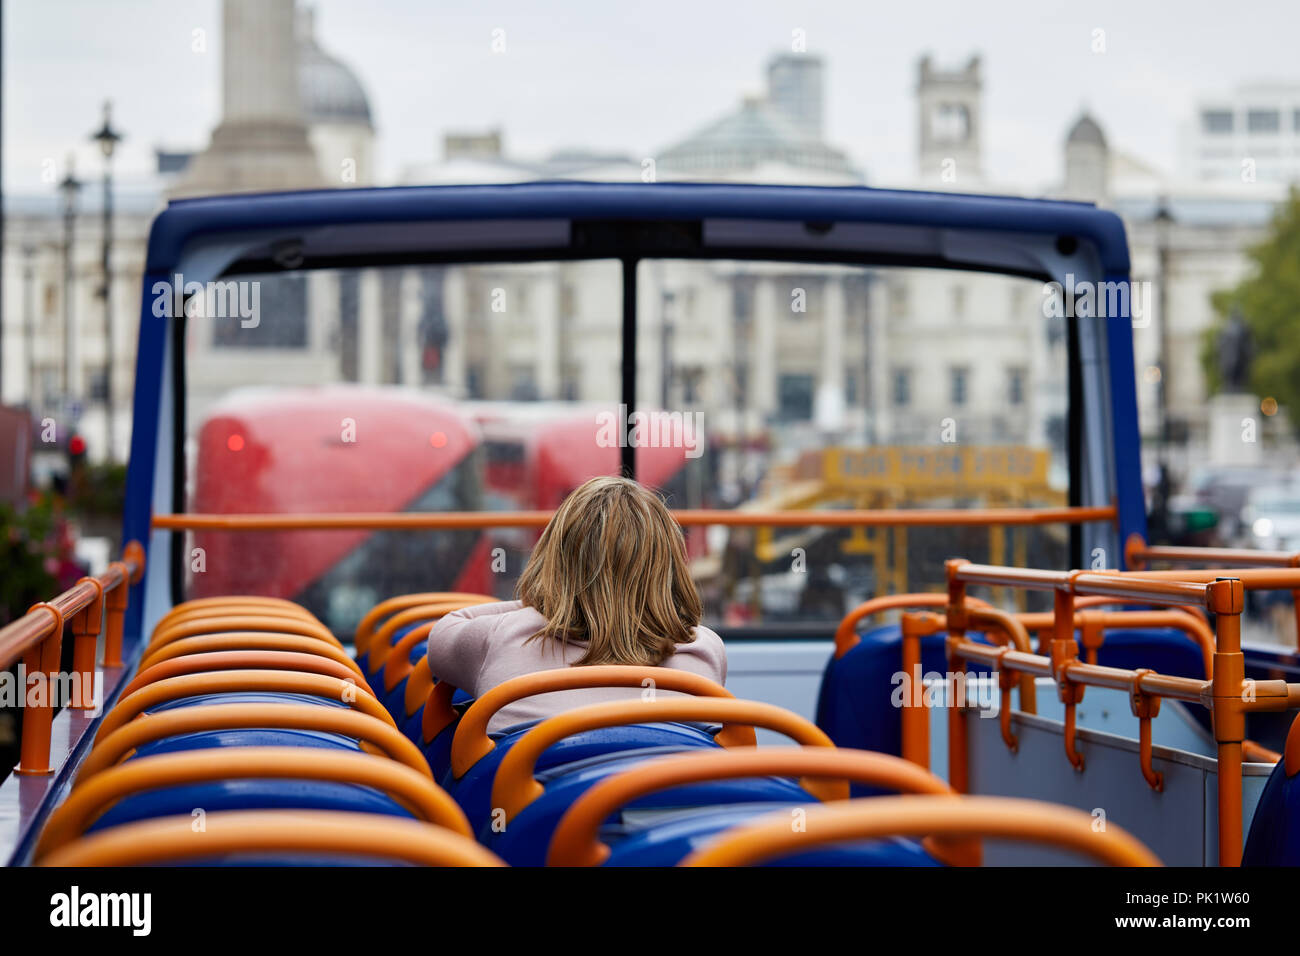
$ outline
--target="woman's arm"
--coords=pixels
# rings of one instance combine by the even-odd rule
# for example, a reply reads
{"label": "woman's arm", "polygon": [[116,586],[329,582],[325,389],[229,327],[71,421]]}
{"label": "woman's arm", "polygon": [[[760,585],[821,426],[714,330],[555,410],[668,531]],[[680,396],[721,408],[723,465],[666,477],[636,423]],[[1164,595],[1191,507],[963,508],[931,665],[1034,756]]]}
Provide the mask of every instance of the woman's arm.
{"label": "woman's arm", "polygon": [[518,609],[520,605],[518,601],[476,605],[449,613],[436,623],[430,632],[427,648],[427,654],[430,670],[435,677],[469,693],[475,693],[475,686],[486,656],[488,638],[498,622],[499,615]]}

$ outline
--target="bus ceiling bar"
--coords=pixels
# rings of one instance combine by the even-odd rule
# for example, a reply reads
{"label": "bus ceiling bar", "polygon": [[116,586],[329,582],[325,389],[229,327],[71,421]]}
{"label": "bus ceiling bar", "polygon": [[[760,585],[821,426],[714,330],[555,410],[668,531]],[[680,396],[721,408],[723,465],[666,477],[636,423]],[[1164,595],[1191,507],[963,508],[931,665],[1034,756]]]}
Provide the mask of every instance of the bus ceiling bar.
{"label": "bus ceiling bar", "polygon": [[[1068,524],[1092,522],[1115,522],[1117,512],[1113,506],[1087,507],[972,509],[885,509],[750,511],[723,509],[683,509],[672,512],[679,524],[687,526],[715,525],[736,527],[975,526]],[[415,513],[247,514],[155,514],[151,526],[157,530],[252,531],[481,529],[515,527],[545,527],[553,512],[536,510]]]}
{"label": "bus ceiling bar", "polygon": [[82,577],[70,588],[49,601],[34,604],[25,615],[0,629],[0,670],[6,670],[21,659],[27,678],[19,689],[24,701],[19,765],[14,772],[24,775],[46,775],[52,771],[49,765],[53,717],[57,708],[51,694],[62,682],[52,680],[59,670],[64,628],[71,624],[74,641],[74,680],[67,684],[75,689],[77,706],[89,709],[96,704],[85,696],[94,692],[94,651],[102,628],[105,635],[105,667],[121,666],[122,629],[130,585],[139,582],[145,566],[144,548],[134,540],[125,546],[122,561],[113,562],[100,577]]}

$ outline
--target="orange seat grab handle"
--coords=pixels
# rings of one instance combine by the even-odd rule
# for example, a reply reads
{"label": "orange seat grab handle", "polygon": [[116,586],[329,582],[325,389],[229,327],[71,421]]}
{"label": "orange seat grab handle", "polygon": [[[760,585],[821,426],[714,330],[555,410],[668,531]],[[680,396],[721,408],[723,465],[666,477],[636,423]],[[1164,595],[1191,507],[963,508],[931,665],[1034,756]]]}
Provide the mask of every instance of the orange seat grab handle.
{"label": "orange seat grab handle", "polygon": [[[598,782],[579,797],[560,820],[548,848],[548,866],[600,866],[610,855],[609,847],[599,840],[599,828],[615,811],[650,793],[690,783],[761,776],[794,776],[845,779],[911,793],[957,796],[943,780],[910,762],[891,755],[858,750],[823,748],[763,748],[725,751],[706,751],[651,759],[638,766]],[[963,857],[962,862],[979,863],[977,845],[973,856]]]}
{"label": "orange seat grab handle", "polygon": [[96,744],[81,765],[76,778],[78,783],[119,762],[142,745],[172,736],[216,730],[256,728],[275,728],[309,730],[343,735],[371,745],[392,759],[404,764],[432,779],[430,767],[418,748],[394,727],[368,715],[348,709],[299,704],[266,704],[240,705],[217,704],[191,707],[155,713],[146,720],[135,720],[119,728]]}
{"label": "orange seat grab handle", "polygon": [[81,835],[92,823],[121,799],[144,792],[189,784],[240,779],[282,779],[328,781],[371,787],[384,791],[421,819],[444,826],[467,837],[471,835],[466,816],[452,798],[426,776],[389,758],[360,753],[293,747],[236,747],[143,757],[107,768],[79,783],[52,813],[36,845],[36,860]]}
{"label": "orange seat grab handle", "polygon": [[146,685],[165,678],[196,673],[209,673],[238,669],[278,670],[329,675],[344,679],[355,679],[355,673],[344,664],[316,654],[270,650],[234,650],[194,654],[156,663],[140,671],[121,692],[123,697]]}
{"label": "orange seat grab handle", "polygon": [[[588,688],[639,687],[644,689],[643,698],[653,699],[655,690],[672,691],[708,697],[733,698],[732,694],[719,684],[693,672],[663,667],[616,665],[594,665],[579,667],[568,667],[532,673],[505,681],[480,696],[461,717],[451,747],[451,769],[457,779],[495,747],[487,732],[490,720],[504,707],[516,701],[548,692]],[[725,740],[719,735],[719,743],[735,745],[754,744],[753,732],[746,738],[734,738],[724,728]]]}
{"label": "orange seat grab handle", "polygon": [[279,617],[260,615],[224,615],[174,623],[156,631],[148,647],[149,652],[179,639],[208,634],[235,631],[255,631],[316,636],[342,647],[340,643],[324,625],[294,617]]}
{"label": "orange seat grab handle", "polygon": [[460,609],[466,605],[455,601],[419,605],[401,611],[395,614],[382,624],[371,637],[367,649],[367,672],[372,675],[377,674],[389,659],[393,646],[392,636],[400,629],[412,624],[434,623],[446,614]]}
{"label": "orange seat grab handle", "polygon": [[1114,866],[1160,866],[1160,860],[1143,844],[1115,824],[1096,832],[1093,816],[1080,810],[1033,800],[996,797],[948,797],[911,795],[896,797],[871,797],[807,810],[806,827],[799,830],[792,828],[788,811],[771,814],[728,831],[682,861],[683,866],[747,866],[833,843],[898,836],[994,837],[1067,848]]}
{"label": "orange seat grab handle", "polygon": [[308,818],[295,811],[221,811],[206,815],[204,832],[195,834],[191,816],[174,816],[125,824],[87,836],[44,857],[39,865],[58,867],[111,867],[173,864],[230,854],[305,853],[388,859],[421,866],[494,867],[506,865],[495,854],[465,836],[427,823],[365,813],[314,810]]}
{"label": "orange seat grab handle", "polygon": [[321,623],[318,619],[303,609],[291,606],[261,605],[241,602],[231,604],[218,608],[196,608],[168,614],[154,628],[154,634],[178,624],[195,622],[214,617],[245,616],[254,615],[303,621],[315,624]]}
{"label": "orange seat grab handle", "polygon": [[192,611],[204,611],[215,614],[220,612],[223,608],[236,605],[264,608],[291,609],[296,608],[306,613],[304,609],[285,599],[264,596],[234,595],[194,599],[177,604],[162,616],[155,628],[167,623],[179,616]]}
{"label": "orange seat grab handle", "polygon": [[436,622],[429,622],[415,627],[400,639],[392,648],[388,654],[383,667],[383,685],[386,692],[390,692],[405,678],[410,676],[414,668],[410,659],[411,649],[421,642],[427,642],[429,633]]}
{"label": "orange seat grab handle", "polygon": [[190,674],[166,678],[145,686],[120,700],[102,719],[96,740],[104,738],[139,715],[162,703],[196,695],[264,691],[305,694],[347,703],[354,709],[395,725],[393,719],[368,689],[351,678],[345,680],[333,676],[269,670],[235,670],[212,673]]}
{"label": "orange seat grab handle", "polygon": [[[678,721],[719,721],[727,725],[745,725],[777,731],[806,746],[834,748],[831,739],[814,724],[789,710],[762,702],[716,697],[690,697],[610,702],[588,705],[545,720],[520,737],[501,760],[493,782],[492,808],[502,811],[506,824],[545,791],[533,775],[537,759],[552,745],[569,736],[590,730],[621,725]],[[820,799],[840,799],[848,796],[848,784],[838,781],[816,781],[808,788]]]}
{"label": "orange seat grab handle", "polygon": [[489,596],[463,592],[426,592],[396,596],[381,602],[363,616],[354,634],[354,646],[358,655],[367,651],[371,637],[382,620],[392,614],[420,605],[450,602],[459,602],[463,606],[467,606],[485,603],[496,603],[499,599]]}
{"label": "orange seat grab handle", "polygon": [[347,653],[334,645],[316,638],[299,635],[281,635],[264,632],[236,632],[213,635],[203,635],[174,642],[148,655],[139,665],[140,672],[155,664],[196,654],[224,651],[267,650],[314,654],[347,666],[358,680],[364,679],[360,668]]}
{"label": "orange seat grab handle", "polygon": [[[889,610],[946,607],[948,602],[947,593],[933,592],[885,595],[870,599],[851,610],[841,621],[836,631],[834,656],[837,660],[860,642],[856,629],[857,624],[866,618]],[[968,607],[989,607],[988,603],[975,598],[967,598]]]}

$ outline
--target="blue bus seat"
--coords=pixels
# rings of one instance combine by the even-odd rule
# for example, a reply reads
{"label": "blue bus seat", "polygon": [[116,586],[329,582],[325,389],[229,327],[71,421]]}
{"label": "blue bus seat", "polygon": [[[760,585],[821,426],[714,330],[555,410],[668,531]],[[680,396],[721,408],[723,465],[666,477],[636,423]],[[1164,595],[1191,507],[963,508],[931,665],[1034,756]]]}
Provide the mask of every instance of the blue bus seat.
{"label": "blue bus seat", "polygon": [[[602,728],[571,735],[556,743],[541,754],[536,765],[536,772],[606,754],[653,748],[674,753],[688,748],[719,747],[708,728],[686,723],[657,723]],[[515,742],[540,721],[535,721],[513,726],[492,736],[496,746],[457,780],[448,772],[440,782],[463,808],[475,832],[491,817],[491,792],[496,770],[505,754]]]}
{"label": "blue bus seat", "polygon": [[[648,758],[681,752],[681,748],[669,747],[600,755],[540,772],[537,777],[546,791],[523,810],[499,833],[488,822],[480,832],[480,840],[509,863],[516,866],[544,866],[554,828],[576,799],[601,780],[627,770]],[[794,781],[777,777],[757,777],[703,782],[674,787],[648,794],[629,804],[625,810],[711,809],[716,804],[755,804],[768,811],[778,806],[808,805],[819,801]]]}

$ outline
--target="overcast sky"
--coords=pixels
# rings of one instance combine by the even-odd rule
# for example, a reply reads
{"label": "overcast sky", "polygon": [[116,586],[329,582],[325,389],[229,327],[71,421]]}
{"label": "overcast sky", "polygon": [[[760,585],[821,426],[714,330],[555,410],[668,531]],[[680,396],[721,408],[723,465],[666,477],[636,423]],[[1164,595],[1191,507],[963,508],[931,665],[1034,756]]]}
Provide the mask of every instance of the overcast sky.
{"label": "overcast sky", "polygon": [[[827,133],[875,182],[907,180],[914,168],[916,61],[927,51],[942,65],[960,65],[975,51],[984,57],[985,164],[988,179],[1030,192],[1060,177],[1062,136],[1084,105],[1097,114],[1112,145],[1165,169],[1176,165],[1177,131],[1199,97],[1255,81],[1300,82],[1300,2],[1287,0],[1226,3],[1221,0],[1100,0],[1090,3],[1043,0],[852,0],[848,2],[549,0],[502,2],[427,0],[315,0],[318,39],[326,49],[350,65],[367,89],[376,125],[380,181],[391,180],[403,167],[439,156],[442,131],[503,128],[510,152],[536,157],[562,147],[583,147],[649,157],[762,89],[763,64],[771,53],[789,49],[796,28],[827,62]],[[102,99],[114,99],[116,124],[127,133],[119,165],[124,173],[144,174],[153,167],[153,147],[201,148],[220,113],[220,0],[4,0],[4,185],[6,192],[42,192],[41,165],[77,149],[79,173],[98,174],[100,163],[86,136],[98,123]],[[195,29],[207,30],[207,52],[191,51]],[[492,53],[492,33],[505,30],[506,51]],[[1095,30],[1104,30],[1105,52],[1093,52]]]}

